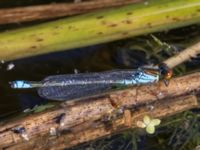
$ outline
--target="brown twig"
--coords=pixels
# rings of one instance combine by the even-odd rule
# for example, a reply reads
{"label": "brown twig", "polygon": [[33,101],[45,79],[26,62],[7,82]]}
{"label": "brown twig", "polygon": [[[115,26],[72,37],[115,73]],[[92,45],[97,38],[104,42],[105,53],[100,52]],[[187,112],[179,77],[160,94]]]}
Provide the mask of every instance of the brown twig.
{"label": "brown twig", "polygon": [[[127,129],[131,128],[135,128],[138,126],[136,125],[138,121],[142,121],[144,116],[146,115],[150,116],[154,118],[161,118],[165,117],[193,108],[197,106],[197,100],[195,96],[183,96],[181,97],[176,99],[166,100],[162,102],[157,102],[151,105],[155,108],[153,110],[149,110],[148,107],[139,107],[136,111],[131,114],[131,126],[126,126],[125,122],[123,117],[117,118],[116,120],[112,120],[112,122],[107,128],[105,122],[99,122],[94,125],[94,123],[89,126],[84,127],[84,123],[83,123],[73,128],[81,128],[81,130],[77,130],[72,128],[71,132],[62,135],[57,137],[56,136],[50,137],[49,135],[35,138],[33,140],[29,141],[22,142],[16,145],[7,148],[8,150],[21,149],[35,149],[39,150],[46,149],[51,149],[51,150],[68,148],[76,145],[81,143],[90,141],[107,135],[116,134]],[[17,134],[15,138],[17,139]]]}
{"label": "brown twig", "polygon": [[200,42],[197,43],[187,48],[176,55],[171,57],[165,61],[164,62],[169,68],[173,68],[182,63],[195,57],[199,54],[200,54]]}
{"label": "brown twig", "polygon": [[0,24],[3,24],[18,23],[31,21],[40,20],[50,19],[54,18],[67,16],[79,14],[89,12],[100,9],[105,8],[121,6],[133,3],[141,2],[143,0],[97,0],[93,1],[89,1],[77,3],[69,4],[64,3],[56,4],[52,4],[36,6],[21,7],[17,8],[3,9],[0,10]]}
{"label": "brown twig", "polygon": [[[188,75],[172,79],[170,84],[167,88],[164,83],[160,82],[158,84],[135,87],[128,89],[105,94],[98,97],[93,97],[83,100],[78,101],[74,103],[70,102],[66,102],[62,108],[58,108],[54,110],[40,114],[31,115],[17,120],[11,120],[6,123],[1,123],[0,128],[0,138],[5,140],[0,140],[0,146],[4,148],[8,146],[11,148],[16,148],[22,144],[24,147],[29,146],[34,146],[36,141],[39,142],[38,137],[44,138],[46,142],[51,141],[50,145],[64,147],[66,146],[66,143],[61,144],[65,138],[65,136],[62,136],[57,139],[57,141],[55,137],[54,142],[50,140],[53,137],[49,136],[50,129],[55,129],[60,132],[65,131],[67,135],[68,147],[83,142],[103,136],[118,130],[110,130],[106,131],[102,118],[104,118],[104,116],[108,116],[120,108],[131,109],[135,107],[138,107],[147,103],[156,102],[165,103],[164,99],[174,99],[178,96],[186,95],[191,93],[195,94],[195,92],[200,92],[200,73],[195,73]],[[190,103],[187,102],[187,106],[184,102],[184,109],[178,109],[182,106],[179,104],[172,104],[173,113],[177,113],[177,110],[181,111],[191,107]],[[13,132],[16,128],[20,128],[24,128],[26,134],[22,136],[22,135]],[[168,107],[166,107],[162,104],[164,108],[161,109],[159,113],[155,113],[155,117],[159,117],[159,114],[162,114],[162,109],[165,113],[163,115],[167,113]],[[119,122],[119,126],[114,127],[114,129],[122,128],[121,127]],[[194,106],[192,102],[192,106],[198,107],[196,101]],[[117,104],[118,108],[113,105],[113,102]],[[26,135],[28,137],[29,141],[24,137],[22,137]],[[96,126],[99,127],[99,123],[101,128],[97,129],[96,130]]]}
{"label": "brown twig", "polygon": [[[49,143],[48,148],[52,149],[51,148],[56,146],[57,145],[61,145],[60,149],[61,148],[70,147],[81,143],[90,141],[101,137],[106,136],[113,134],[116,134],[127,129],[133,128],[137,128],[137,122],[139,121],[143,121],[143,117],[146,115],[150,116],[154,118],[161,118],[176,114],[185,110],[188,110],[192,108],[197,107],[197,98],[194,96],[185,96],[175,99],[166,100],[162,102],[158,102],[151,105],[155,108],[151,110],[150,111],[148,107],[141,107],[139,108],[131,114],[132,117],[130,118],[131,124],[133,126],[127,126],[124,121],[126,119],[122,118],[117,119],[112,122],[112,127],[111,125],[109,130],[107,127],[106,129],[104,124],[103,123],[98,126],[95,127],[97,128],[90,128],[77,133],[78,132],[75,132],[70,135],[70,134],[59,138],[56,144],[52,144],[49,140],[48,145]],[[68,143],[64,143],[65,139],[69,139]],[[68,144],[70,143],[74,143],[72,145]],[[73,138],[69,138],[73,136],[75,137]],[[22,147],[20,146],[21,147],[16,147],[18,148]]]}

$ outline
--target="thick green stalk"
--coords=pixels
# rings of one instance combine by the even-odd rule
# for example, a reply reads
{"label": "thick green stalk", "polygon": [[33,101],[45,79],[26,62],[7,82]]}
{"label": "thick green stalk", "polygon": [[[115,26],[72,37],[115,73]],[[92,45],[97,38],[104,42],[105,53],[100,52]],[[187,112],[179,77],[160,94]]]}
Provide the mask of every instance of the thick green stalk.
{"label": "thick green stalk", "polygon": [[200,0],[151,0],[147,3],[135,4],[115,9],[106,10],[73,17],[52,22],[12,31],[8,31],[0,34],[0,60],[10,60],[23,57],[30,56],[56,51],[63,50],[97,44],[134,36],[157,31],[165,30],[200,22]]}

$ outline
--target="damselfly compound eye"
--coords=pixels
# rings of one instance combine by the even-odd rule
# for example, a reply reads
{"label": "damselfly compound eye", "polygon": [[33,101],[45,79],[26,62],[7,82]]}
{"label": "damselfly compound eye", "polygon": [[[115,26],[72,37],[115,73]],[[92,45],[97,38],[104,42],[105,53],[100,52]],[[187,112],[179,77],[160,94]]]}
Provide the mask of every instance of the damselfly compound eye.
{"label": "damselfly compound eye", "polygon": [[173,74],[173,73],[172,69],[167,66],[166,64],[162,63],[159,65],[160,74],[164,77],[163,78],[166,80],[172,79],[171,78]]}
{"label": "damselfly compound eye", "polygon": [[168,80],[172,78],[173,72],[170,68],[167,73],[164,75],[164,79]]}

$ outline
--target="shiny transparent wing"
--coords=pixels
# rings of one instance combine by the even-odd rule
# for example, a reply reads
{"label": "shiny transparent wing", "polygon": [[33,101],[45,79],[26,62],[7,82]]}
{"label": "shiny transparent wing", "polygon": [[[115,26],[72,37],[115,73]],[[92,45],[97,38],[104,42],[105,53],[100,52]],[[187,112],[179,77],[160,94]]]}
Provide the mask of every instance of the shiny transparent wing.
{"label": "shiny transparent wing", "polygon": [[74,99],[82,97],[90,96],[92,95],[99,94],[108,90],[111,89],[111,85],[105,84],[107,85],[95,85],[89,84],[91,85],[73,85],[69,86],[51,87],[47,87],[39,88],[38,90],[38,94],[42,97],[47,99],[58,100],[62,101],[63,100],[67,100]]}
{"label": "shiny transparent wing", "polygon": [[150,74],[146,73],[142,70],[138,69],[139,70],[119,70],[111,71],[96,73],[85,73],[66,75],[62,75],[50,76],[46,78],[38,85],[35,85],[39,87],[38,92],[40,96],[47,99],[60,100],[66,100],[83,97],[98,94],[104,92],[109,89],[110,89],[114,86],[115,87],[119,85],[124,85],[122,86],[131,85],[135,85],[152,83],[156,81],[158,81],[158,75]]}
{"label": "shiny transparent wing", "polygon": [[133,71],[107,71],[109,72],[93,73],[76,74],[68,75],[62,75],[50,76],[46,78],[41,82],[43,86],[38,89],[38,94],[42,97],[47,99],[60,100],[66,100],[89,96],[101,93],[106,91],[110,89],[119,84],[119,85],[123,84],[124,86],[124,79],[131,81],[132,81],[133,76]]}

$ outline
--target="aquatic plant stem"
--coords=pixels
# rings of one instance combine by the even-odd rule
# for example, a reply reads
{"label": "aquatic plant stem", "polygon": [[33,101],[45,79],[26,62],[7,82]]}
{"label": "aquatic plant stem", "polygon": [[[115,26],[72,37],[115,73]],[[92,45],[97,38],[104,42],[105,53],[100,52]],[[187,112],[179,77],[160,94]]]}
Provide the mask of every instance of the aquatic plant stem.
{"label": "aquatic plant stem", "polygon": [[97,44],[108,42],[116,40],[135,36],[149,33],[159,31],[167,30],[200,22],[200,0],[186,0],[188,1],[178,0],[173,1],[171,0],[150,0],[146,3],[139,3],[126,6],[115,9],[104,10],[68,18],[27,28],[4,32],[0,34],[0,59],[5,61],[10,60],[47,53],[81,47]]}
{"label": "aquatic plant stem", "polygon": [[187,48],[176,55],[171,57],[165,61],[164,62],[169,68],[173,68],[182,63],[186,61],[192,59],[190,58],[195,58],[199,53],[200,55],[200,42],[197,43]]}

